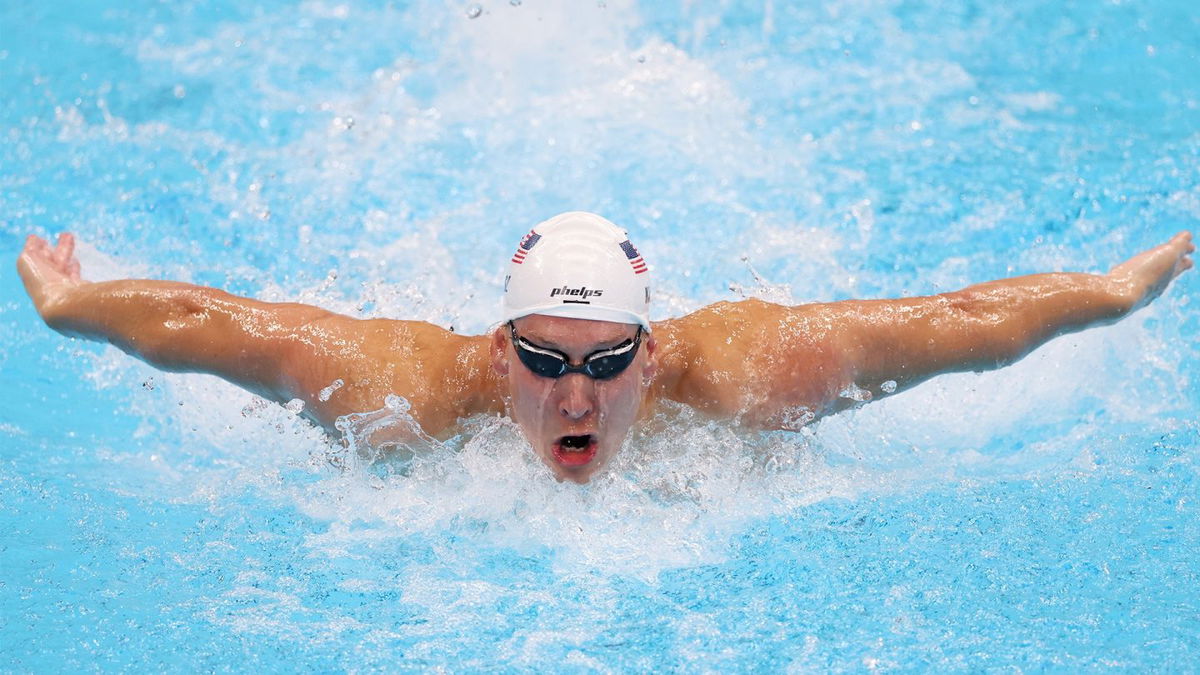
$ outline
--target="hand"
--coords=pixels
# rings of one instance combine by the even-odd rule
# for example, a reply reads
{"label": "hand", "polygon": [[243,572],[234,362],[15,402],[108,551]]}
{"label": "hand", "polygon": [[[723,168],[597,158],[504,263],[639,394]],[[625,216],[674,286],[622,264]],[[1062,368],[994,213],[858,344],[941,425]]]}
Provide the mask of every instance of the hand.
{"label": "hand", "polygon": [[87,283],[81,279],[79,262],[74,255],[75,238],[70,232],[59,235],[57,245],[53,247],[45,240],[33,234],[27,238],[25,246],[17,261],[18,270],[27,292],[39,313],[45,318],[49,307],[72,290]]}
{"label": "hand", "polygon": [[1117,284],[1118,292],[1127,299],[1131,311],[1147,304],[1161,294],[1173,279],[1192,267],[1194,263],[1190,256],[1195,250],[1191,233],[1184,230],[1171,238],[1168,242],[1143,252],[1112,268],[1108,275],[1109,279]]}

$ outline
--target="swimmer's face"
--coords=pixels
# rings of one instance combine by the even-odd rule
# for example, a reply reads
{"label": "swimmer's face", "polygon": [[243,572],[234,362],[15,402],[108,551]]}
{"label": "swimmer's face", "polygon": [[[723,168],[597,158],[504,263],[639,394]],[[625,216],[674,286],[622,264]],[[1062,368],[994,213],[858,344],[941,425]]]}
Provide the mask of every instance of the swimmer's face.
{"label": "swimmer's face", "polygon": [[[511,414],[538,456],[560,480],[585,483],[615,455],[638,416],[655,368],[653,338],[644,331],[634,361],[617,375],[608,379],[594,379],[582,373],[569,373],[557,378],[545,377],[530,370],[519,358],[508,325],[503,325],[493,334],[493,368],[503,377]],[[638,326],[618,323],[537,315],[515,319],[513,324],[519,337],[538,349],[564,353],[572,365],[583,364],[588,357],[635,339]]]}

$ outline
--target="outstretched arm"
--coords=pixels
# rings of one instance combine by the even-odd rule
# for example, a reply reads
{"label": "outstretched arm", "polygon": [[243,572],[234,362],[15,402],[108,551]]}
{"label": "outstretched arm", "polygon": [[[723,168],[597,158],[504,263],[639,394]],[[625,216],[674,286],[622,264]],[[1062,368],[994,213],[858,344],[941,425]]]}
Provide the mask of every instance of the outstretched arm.
{"label": "outstretched arm", "polygon": [[1195,250],[1189,232],[1181,232],[1168,242],[1136,256],[1105,274],[1041,274],[985,283],[952,293],[907,299],[832,302],[788,307],[753,299],[713,304],[683,317],[654,324],[658,363],[654,395],[686,404],[715,417],[736,419],[750,427],[793,429],[859,402],[893,393],[943,373],[991,369],[1011,364],[1052,337],[1115,321],[1157,297],[1176,276],[1193,266],[1190,254]]}
{"label": "outstretched arm", "polygon": [[832,304],[845,326],[838,339],[851,355],[850,368],[854,383],[878,395],[883,382],[895,381],[897,391],[942,373],[993,369],[1013,363],[1055,336],[1114,322],[1156,298],[1174,278],[1194,265],[1189,255],[1195,251],[1190,232],[1181,232],[1164,244],[1144,252],[1115,267],[1106,275],[1061,273],[1033,275],[979,284],[959,291],[934,296],[896,300],[856,301]]}
{"label": "outstretched arm", "polygon": [[[355,319],[303,304],[259,302],[214,289],[184,283],[148,280],[84,281],[73,254],[74,237],[64,233],[55,247],[31,235],[18,261],[18,271],[39,314],[50,327],[66,335],[107,342],[165,371],[211,373],[271,400],[282,402],[301,397],[306,403],[305,414],[333,432],[335,419],[344,413],[382,409],[385,395],[393,392],[411,400],[414,417],[432,433],[449,425],[460,415],[495,404],[470,388],[474,380],[460,382],[442,375],[445,362],[455,365],[455,373],[481,371],[474,364],[479,343],[424,322]],[[325,388],[340,380],[335,395]]]}
{"label": "outstretched arm", "polygon": [[294,328],[331,314],[306,305],[264,303],[232,295],[219,290],[178,282],[132,279],[92,283],[81,279],[80,266],[74,255],[74,236],[63,233],[54,247],[37,236],[30,235],[18,260],[18,270],[31,300],[47,325],[65,335],[109,343],[161,369],[174,372],[211,372],[265,397],[285,401],[292,393],[284,377],[284,362],[291,348]]}

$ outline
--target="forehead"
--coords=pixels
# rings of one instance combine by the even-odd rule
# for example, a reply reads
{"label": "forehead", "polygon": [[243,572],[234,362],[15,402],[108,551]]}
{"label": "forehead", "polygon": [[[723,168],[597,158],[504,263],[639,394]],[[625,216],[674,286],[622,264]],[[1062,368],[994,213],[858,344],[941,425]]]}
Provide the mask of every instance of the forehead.
{"label": "forehead", "polygon": [[634,337],[637,329],[636,325],[611,322],[540,315],[531,315],[513,320],[514,325],[522,337],[539,344],[564,348],[577,348],[584,349],[597,346],[609,346]]}

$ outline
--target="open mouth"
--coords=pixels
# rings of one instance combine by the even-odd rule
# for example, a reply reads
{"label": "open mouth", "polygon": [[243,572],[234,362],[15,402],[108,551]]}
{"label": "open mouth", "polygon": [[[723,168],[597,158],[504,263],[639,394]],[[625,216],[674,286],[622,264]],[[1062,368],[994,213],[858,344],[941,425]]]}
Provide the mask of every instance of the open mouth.
{"label": "open mouth", "polygon": [[564,466],[575,467],[586,465],[593,460],[596,454],[598,444],[594,435],[586,434],[585,435],[563,436],[553,444],[552,453],[556,460]]}

